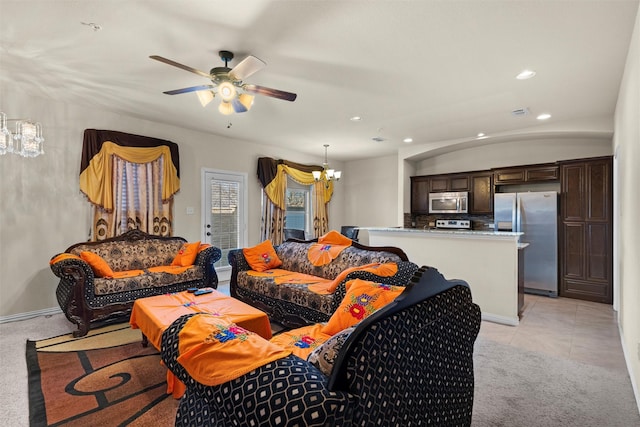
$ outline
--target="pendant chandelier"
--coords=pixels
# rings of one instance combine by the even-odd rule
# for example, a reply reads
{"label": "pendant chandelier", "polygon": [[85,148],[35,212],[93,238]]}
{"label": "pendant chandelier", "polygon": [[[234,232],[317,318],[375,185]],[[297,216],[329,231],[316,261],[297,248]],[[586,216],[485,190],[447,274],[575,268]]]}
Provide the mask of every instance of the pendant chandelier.
{"label": "pendant chandelier", "polygon": [[341,171],[337,171],[333,169],[329,168],[327,153],[327,150],[329,146],[328,144],[324,144],[325,150],[325,160],[323,164],[323,171],[312,171],[313,178],[317,182],[321,180],[325,182],[325,186],[328,188],[330,182],[334,181],[338,181],[341,177]]}
{"label": "pendant chandelier", "polygon": [[0,155],[11,153],[19,155],[23,157],[36,157],[44,153],[43,146],[44,139],[42,135],[42,128],[41,124],[25,120],[16,120],[16,130],[14,134],[10,132],[7,126],[7,122],[14,119],[8,119],[5,113],[0,112]]}

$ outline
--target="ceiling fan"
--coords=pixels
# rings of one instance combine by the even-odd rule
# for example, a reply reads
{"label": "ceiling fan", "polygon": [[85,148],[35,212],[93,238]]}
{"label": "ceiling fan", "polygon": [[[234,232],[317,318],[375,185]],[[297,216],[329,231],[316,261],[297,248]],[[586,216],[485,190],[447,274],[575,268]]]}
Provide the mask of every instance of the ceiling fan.
{"label": "ceiling fan", "polygon": [[296,99],[297,95],[293,93],[257,85],[244,83],[244,80],[266,66],[265,62],[254,56],[249,55],[234,67],[230,68],[226,65],[235,57],[231,51],[219,51],[219,56],[225,63],[224,67],[214,67],[208,73],[157,55],[150,56],[150,58],[176,67],[210,79],[213,84],[201,85],[162,92],[169,95],[174,95],[191,92],[196,92],[202,105],[205,106],[213,100],[216,95],[222,99],[218,110],[223,114],[241,113],[249,110],[253,104],[254,94],[263,95],[292,102]]}

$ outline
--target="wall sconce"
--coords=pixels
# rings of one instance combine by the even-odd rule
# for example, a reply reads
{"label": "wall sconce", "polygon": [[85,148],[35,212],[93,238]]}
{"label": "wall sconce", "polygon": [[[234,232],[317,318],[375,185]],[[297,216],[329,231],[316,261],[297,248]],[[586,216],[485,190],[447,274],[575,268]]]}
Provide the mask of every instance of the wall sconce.
{"label": "wall sconce", "polygon": [[[19,155],[23,157],[36,157],[44,153],[43,146],[44,139],[42,133],[42,127],[40,123],[18,119],[8,119],[5,113],[0,112],[0,155],[11,153]],[[7,126],[7,121],[16,121],[16,128],[15,135],[11,133]]]}

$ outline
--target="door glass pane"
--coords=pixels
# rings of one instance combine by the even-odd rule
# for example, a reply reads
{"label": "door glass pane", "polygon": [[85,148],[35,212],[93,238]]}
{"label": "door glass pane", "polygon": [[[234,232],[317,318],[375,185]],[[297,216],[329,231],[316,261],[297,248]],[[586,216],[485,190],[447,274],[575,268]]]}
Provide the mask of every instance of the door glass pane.
{"label": "door glass pane", "polygon": [[221,249],[222,253],[222,258],[214,265],[217,267],[229,266],[227,258],[229,250],[237,248],[241,246],[240,237],[240,224],[241,220],[239,207],[241,186],[239,182],[215,178],[211,180],[210,190],[211,192],[211,215],[210,219],[211,231],[211,244]]}

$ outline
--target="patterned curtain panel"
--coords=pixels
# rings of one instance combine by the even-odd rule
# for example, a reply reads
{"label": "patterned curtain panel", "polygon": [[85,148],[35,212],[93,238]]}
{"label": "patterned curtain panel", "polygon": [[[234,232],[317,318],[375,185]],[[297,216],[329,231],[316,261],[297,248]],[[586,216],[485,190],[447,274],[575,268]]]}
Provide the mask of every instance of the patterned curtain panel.
{"label": "patterned curtain panel", "polygon": [[112,131],[86,129],[84,135],[80,179],[80,189],[93,205],[93,240],[101,240],[119,235],[131,229],[138,229],[150,234],[165,236],[172,236],[172,219],[173,195],[180,189],[178,154],[178,145],[170,141]]}
{"label": "patterned curtain panel", "polygon": [[261,227],[261,241],[271,240],[273,245],[278,245],[284,241],[284,229],[285,211],[281,209],[271,201],[263,188],[262,195],[262,204]]}
{"label": "patterned curtain panel", "polygon": [[130,229],[138,229],[152,235],[172,236],[172,216],[173,198],[163,202],[162,195],[163,158],[147,163],[142,164],[132,163],[113,155],[113,183],[115,208],[110,212],[97,205],[93,205],[94,214],[93,231],[94,240],[101,240],[122,234]]}
{"label": "patterned curtain panel", "polygon": [[313,221],[314,233],[314,237],[317,238],[325,234],[329,231],[327,202],[325,200],[325,193],[326,187],[325,183],[321,181],[313,184],[313,202],[314,200],[313,209],[314,217]]}
{"label": "patterned curtain panel", "polygon": [[[286,194],[286,180],[288,175],[295,181],[303,185],[313,185],[314,191],[314,237],[320,237],[328,231],[328,214],[327,205],[331,199],[333,191],[333,183],[316,182],[311,172],[315,170],[322,170],[321,166],[300,164],[286,161],[263,157],[258,159],[258,166],[257,175],[263,187],[263,197],[262,240],[271,239],[274,244],[278,244],[283,240],[284,216],[286,208],[285,204]],[[268,227],[276,227],[275,230]],[[276,235],[278,240],[274,239]]]}

